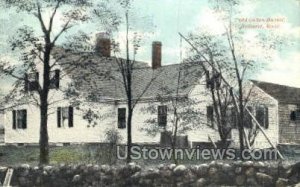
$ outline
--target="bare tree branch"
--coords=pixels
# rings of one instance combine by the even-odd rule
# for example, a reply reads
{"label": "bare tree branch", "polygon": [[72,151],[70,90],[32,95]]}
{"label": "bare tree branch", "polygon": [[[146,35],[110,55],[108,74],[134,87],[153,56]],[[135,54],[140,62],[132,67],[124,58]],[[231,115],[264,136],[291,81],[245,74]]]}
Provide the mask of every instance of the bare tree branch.
{"label": "bare tree branch", "polygon": [[41,11],[41,7],[39,2],[36,3],[37,7],[37,14],[34,14],[38,19],[40,23],[42,30],[44,33],[45,34],[49,34],[48,31],[45,26],[44,21],[42,17]]}
{"label": "bare tree branch", "polygon": [[54,18],[58,8],[59,8],[60,4],[62,0],[57,0],[57,3],[50,18],[49,24],[49,28],[48,31],[51,32],[52,31],[53,21]]}
{"label": "bare tree branch", "polygon": [[72,19],[70,18],[64,25],[59,33],[56,35],[51,43],[53,44],[51,45],[55,45],[55,43],[62,34],[72,27],[72,25],[70,25],[70,23]]}

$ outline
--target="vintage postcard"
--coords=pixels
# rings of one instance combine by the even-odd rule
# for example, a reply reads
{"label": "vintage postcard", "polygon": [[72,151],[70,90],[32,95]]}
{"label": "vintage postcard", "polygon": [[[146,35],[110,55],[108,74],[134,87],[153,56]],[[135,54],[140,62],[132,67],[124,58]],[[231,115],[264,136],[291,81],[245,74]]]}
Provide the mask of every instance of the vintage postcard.
{"label": "vintage postcard", "polygon": [[0,186],[53,187],[84,186],[162,186],[189,186],[193,187],[210,186],[246,186],[277,187],[300,186],[300,0],[103,0],[1,0],[0,7]]}

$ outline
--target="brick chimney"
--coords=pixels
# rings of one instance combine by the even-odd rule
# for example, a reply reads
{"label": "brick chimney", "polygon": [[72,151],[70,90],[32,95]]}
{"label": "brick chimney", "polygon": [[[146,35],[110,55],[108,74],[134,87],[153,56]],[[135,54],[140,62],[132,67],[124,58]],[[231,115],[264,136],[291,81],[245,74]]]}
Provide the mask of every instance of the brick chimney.
{"label": "brick chimney", "polygon": [[160,67],[161,67],[161,58],[162,54],[161,53],[161,49],[162,43],[159,41],[153,41],[152,46],[152,69],[156,69]]}
{"label": "brick chimney", "polygon": [[96,53],[103,57],[110,57],[111,51],[111,43],[109,34],[108,34],[104,32],[102,33],[100,33],[96,34],[96,42],[95,49]]}

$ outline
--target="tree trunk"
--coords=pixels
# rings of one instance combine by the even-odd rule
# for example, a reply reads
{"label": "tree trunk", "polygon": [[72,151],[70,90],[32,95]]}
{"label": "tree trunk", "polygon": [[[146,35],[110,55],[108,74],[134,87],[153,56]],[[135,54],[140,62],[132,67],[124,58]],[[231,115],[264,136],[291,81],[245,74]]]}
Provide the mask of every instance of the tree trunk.
{"label": "tree trunk", "polygon": [[47,113],[48,109],[47,104],[47,99],[46,101],[42,101],[45,99],[41,99],[42,102],[40,108],[40,138],[39,142],[40,146],[40,163],[41,165],[50,163],[49,162],[49,151],[48,134],[47,125],[48,117]]}
{"label": "tree trunk", "polygon": [[170,146],[172,146],[173,154],[173,158],[174,164],[178,165],[178,161],[176,157],[176,148],[177,144],[176,146],[177,139],[178,123],[178,117],[176,117],[175,124],[175,128],[173,137],[172,141],[172,145]]}
{"label": "tree trunk", "polygon": [[45,44],[44,60],[43,81],[43,87],[41,87],[39,91],[40,99],[40,138],[39,142],[40,146],[40,163],[41,165],[50,163],[49,162],[49,147],[48,138],[49,140],[47,127],[48,117],[48,97],[50,81],[49,75],[50,73],[50,66],[49,66],[51,50],[52,48],[50,44],[50,38],[47,34],[47,36],[45,39],[46,46]]}
{"label": "tree trunk", "polygon": [[243,88],[242,81],[239,75],[238,76],[239,92],[239,105],[240,115],[239,126],[240,142],[240,147],[241,153],[244,149],[244,137],[245,139],[244,134],[244,112],[243,95],[243,90],[242,90]]}
{"label": "tree trunk", "polygon": [[[244,149],[244,138],[243,125],[243,121],[242,121],[244,116],[243,109],[243,103],[239,103],[239,104],[237,103],[236,98],[233,92],[233,90],[234,89],[230,88],[230,94],[233,100],[234,105],[237,113],[238,113],[238,119],[237,117],[238,123],[237,123],[239,135],[240,151],[240,156],[242,156],[242,152]],[[239,102],[240,102],[242,97],[239,97]]]}
{"label": "tree trunk", "polygon": [[131,161],[131,155],[132,139],[132,131],[131,133],[132,129],[131,131],[132,119],[133,113],[132,109],[129,109],[128,113],[127,126],[127,163],[130,163]]}

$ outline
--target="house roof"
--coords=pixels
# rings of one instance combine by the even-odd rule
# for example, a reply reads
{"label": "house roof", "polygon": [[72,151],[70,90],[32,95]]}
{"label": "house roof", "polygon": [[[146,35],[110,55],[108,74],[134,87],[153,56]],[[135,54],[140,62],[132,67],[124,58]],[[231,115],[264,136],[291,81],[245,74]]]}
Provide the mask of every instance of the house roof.
{"label": "house roof", "polygon": [[[59,62],[63,70],[68,73],[69,77],[73,80],[74,85],[79,92],[92,100],[106,99],[121,100],[126,99],[126,93],[122,81],[122,77],[119,69],[118,62],[125,59],[113,57],[102,57],[94,53],[78,53],[70,52],[60,49],[56,54],[65,54],[65,59]],[[188,94],[200,78],[203,72],[199,64],[188,63],[168,65],[156,69],[152,69],[147,63],[136,61],[134,65],[132,76],[132,84],[133,98],[153,98],[159,95],[175,95],[177,92],[177,86],[179,95],[184,95]],[[82,61],[77,60],[86,55],[86,58]],[[180,72],[180,82],[178,86],[178,80],[179,70]],[[66,62],[72,62],[71,66]],[[56,56],[57,59],[59,55]]]}
{"label": "house roof", "polygon": [[300,88],[292,87],[284,85],[282,85],[266,82],[251,80],[254,84],[260,88],[268,94],[273,97],[281,103],[294,104],[300,104]]}

